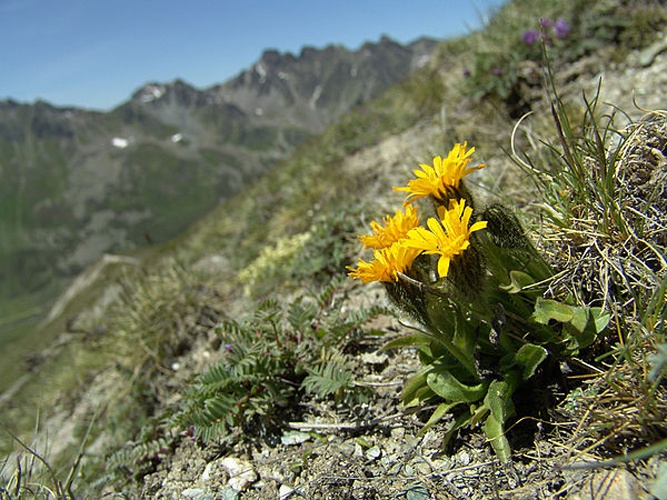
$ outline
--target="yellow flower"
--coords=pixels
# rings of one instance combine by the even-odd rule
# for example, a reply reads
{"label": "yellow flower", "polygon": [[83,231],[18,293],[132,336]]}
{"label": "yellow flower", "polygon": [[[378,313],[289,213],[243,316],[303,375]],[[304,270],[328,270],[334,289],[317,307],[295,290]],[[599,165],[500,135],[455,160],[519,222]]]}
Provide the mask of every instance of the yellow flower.
{"label": "yellow flower", "polygon": [[487,221],[478,221],[469,227],[470,218],[472,214],[472,207],[465,207],[465,199],[459,201],[451,200],[449,209],[438,207],[439,220],[430,217],[427,222],[428,229],[421,227],[414,228],[408,234],[407,238],[401,242],[404,246],[422,251],[427,254],[435,254],[440,256],[438,263],[438,273],[440,277],[446,277],[448,273],[450,262],[453,257],[460,254],[470,246],[470,234],[487,226]]}
{"label": "yellow flower", "polygon": [[375,221],[370,222],[373,234],[359,236],[359,239],[366,248],[380,249],[388,247],[405,237],[409,231],[419,225],[420,219],[415,206],[406,206],[405,213],[398,209],[393,217],[388,215],[384,219],[385,227],[383,227]]}
{"label": "yellow flower", "polygon": [[474,146],[467,151],[467,141],[462,144],[458,143],[451,150],[446,158],[439,156],[433,157],[433,166],[420,164],[421,170],[414,170],[417,179],[410,180],[406,187],[393,187],[397,191],[402,191],[410,193],[403,204],[410,203],[422,197],[431,196],[440,199],[446,199],[450,193],[458,189],[462,178],[474,171],[485,167],[485,163],[470,168],[468,164],[471,160],[471,156],[475,151]]}
{"label": "yellow flower", "polygon": [[404,273],[410,268],[415,258],[421,253],[420,250],[405,247],[400,243],[395,243],[386,248],[374,251],[374,259],[369,262],[363,260],[359,260],[357,269],[348,267],[350,277],[359,279],[366,284],[374,281],[387,282],[398,281],[397,272]]}
{"label": "yellow flower", "polygon": [[448,235],[466,243],[464,249],[468,247],[470,234],[473,232],[487,227],[487,221],[478,221],[470,226],[470,220],[473,211],[472,207],[467,207],[465,198],[459,201],[451,199],[449,209],[446,209],[442,206],[438,207],[438,216]]}

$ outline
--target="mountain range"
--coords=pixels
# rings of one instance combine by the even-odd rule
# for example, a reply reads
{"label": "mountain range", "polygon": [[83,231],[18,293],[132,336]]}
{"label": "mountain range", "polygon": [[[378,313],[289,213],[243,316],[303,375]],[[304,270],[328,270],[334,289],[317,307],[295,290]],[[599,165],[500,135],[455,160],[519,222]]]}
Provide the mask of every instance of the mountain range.
{"label": "mountain range", "polygon": [[404,46],[384,36],[378,43],[367,43],[353,51],[334,45],[319,49],[306,47],[297,55],[267,49],[256,63],[227,82],[200,90],[179,79],[169,83],[150,83],[137,90],[128,101],[108,112],[56,107],[42,100],[28,105],[10,100],[0,101],[0,300],[0,318],[16,307],[14,298],[61,285],[105,253],[126,251],[173,238],[219,203],[247,185],[351,108],[372,99],[427,62],[438,42],[424,38]]}

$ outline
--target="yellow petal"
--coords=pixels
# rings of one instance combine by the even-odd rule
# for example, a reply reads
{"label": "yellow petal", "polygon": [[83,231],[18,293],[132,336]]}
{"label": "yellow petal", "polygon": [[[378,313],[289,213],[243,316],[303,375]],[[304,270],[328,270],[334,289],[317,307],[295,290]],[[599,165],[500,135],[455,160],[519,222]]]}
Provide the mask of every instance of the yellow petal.
{"label": "yellow petal", "polygon": [[450,261],[450,257],[446,256],[442,256],[438,261],[438,273],[441,278],[447,277]]}

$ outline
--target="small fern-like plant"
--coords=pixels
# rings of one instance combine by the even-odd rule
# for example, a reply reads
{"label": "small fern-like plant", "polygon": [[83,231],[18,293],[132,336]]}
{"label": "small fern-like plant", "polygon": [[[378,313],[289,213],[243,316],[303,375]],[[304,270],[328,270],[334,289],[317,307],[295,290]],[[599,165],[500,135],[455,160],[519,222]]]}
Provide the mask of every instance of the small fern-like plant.
{"label": "small fern-like plant", "polygon": [[121,448],[116,450],[106,458],[105,474],[102,480],[111,483],[122,484],[131,478],[136,480],[153,471],[161,458],[172,453],[176,437],[170,434],[163,436],[147,435],[143,432],[153,427],[146,425],[142,430],[140,438],[135,442],[128,442]]}
{"label": "small fern-like plant", "polygon": [[308,374],[303,381],[302,386],[307,392],[319,395],[323,395],[334,394],[337,399],[341,399],[345,390],[351,388],[353,383],[351,363],[347,356],[335,350],[326,361],[319,364],[314,367],[305,367]]}
{"label": "small fern-like plant", "polygon": [[237,441],[243,436],[267,437],[280,428],[280,424],[296,406],[294,402],[308,393],[322,398],[333,397],[339,400],[361,395],[364,389],[354,384],[353,367],[350,355],[345,353],[345,346],[352,340],[362,334],[361,326],[371,318],[383,312],[381,307],[345,314],[333,306],[332,300],[336,293],[337,283],[332,283],[317,297],[302,296],[286,307],[274,299],[262,302],[251,316],[243,319],[226,321],[218,325],[217,332],[220,337],[222,356],[220,360],[209,367],[185,392],[185,403],[175,419],[179,425],[193,429],[195,437],[208,441]]}

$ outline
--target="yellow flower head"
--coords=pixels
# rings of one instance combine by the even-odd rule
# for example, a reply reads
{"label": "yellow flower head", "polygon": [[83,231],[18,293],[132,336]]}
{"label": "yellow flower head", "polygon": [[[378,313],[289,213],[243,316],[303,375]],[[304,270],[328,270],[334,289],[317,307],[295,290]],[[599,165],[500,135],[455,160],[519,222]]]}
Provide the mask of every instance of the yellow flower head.
{"label": "yellow flower head", "polygon": [[470,234],[487,226],[487,221],[477,221],[469,227],[469,223],[473,208],[465,206],[465,199],[459,201],[451,200],[449,209],[438,207],[439,220],[430,217],[427,222],[428,229],[421,227],[414,228],[408,234],[407,238],[401,242],[404,246],[422,251],[427,254],[435,254],[440,256],[438,263],[438,273],[440,277],[446,277],[448,273],[450,262],[453,257],[460,254],[470,246]]}
{"label": "yellow flower head", "polygon": [[370,223],[373,235],[365,235],[359,236],[360,241],[367,248],[379,249],[386,248],[405,237],[409,231],[419,225],[420,219],[416,207],[410,205],[405,207],[405,212],[398,209],[393,217],[388,215],[384,219],[384,227],[374,221]]}
{"label": "yellow flower head", "polygon": [[442,206],[438,207],[438,215],[442,224],[449,237],[461,242],[461,250],[464,250],[469,244],[470,233],[487,227],[487,221],[477,221],[471,226],[469,226],[473,210],[471,207],[467,207],[465,199],[461,199],[460,202],[453,199],[450,202],[449,210]]}
{"label": "yellow flower head", "polygon": [[410,203],[422,197],[432,196],[438,199],[446,199],[451,192],[458,189],[462,179],[473,171],[484,168],[485,163],[469,168],[468,164],[471,160],[471,156],[475,151],[474,146],[467,151],[467,141],[462,144],[458,143],[451,150],[446,158],[439,156],[433,157],[433,166],[420,164],[421,170],[414,170],[417,179],[410,180],[406,187],[393,187],[397,191],[403,191],[408,193],[405,204]]}
{"label": "yellow flower head", "polygon": [[409,248],[404,246],[400,243],[395,243],[387,248],[374,251],[374,259],[369,262],[363,260],[359,260],[357,269],[348,267],[350,277],[359,279],[365,284],[375,281],[386,282],[398,281],[397,272],[404,273],[410,268],[415,258],[421,253],[420,250]]}

